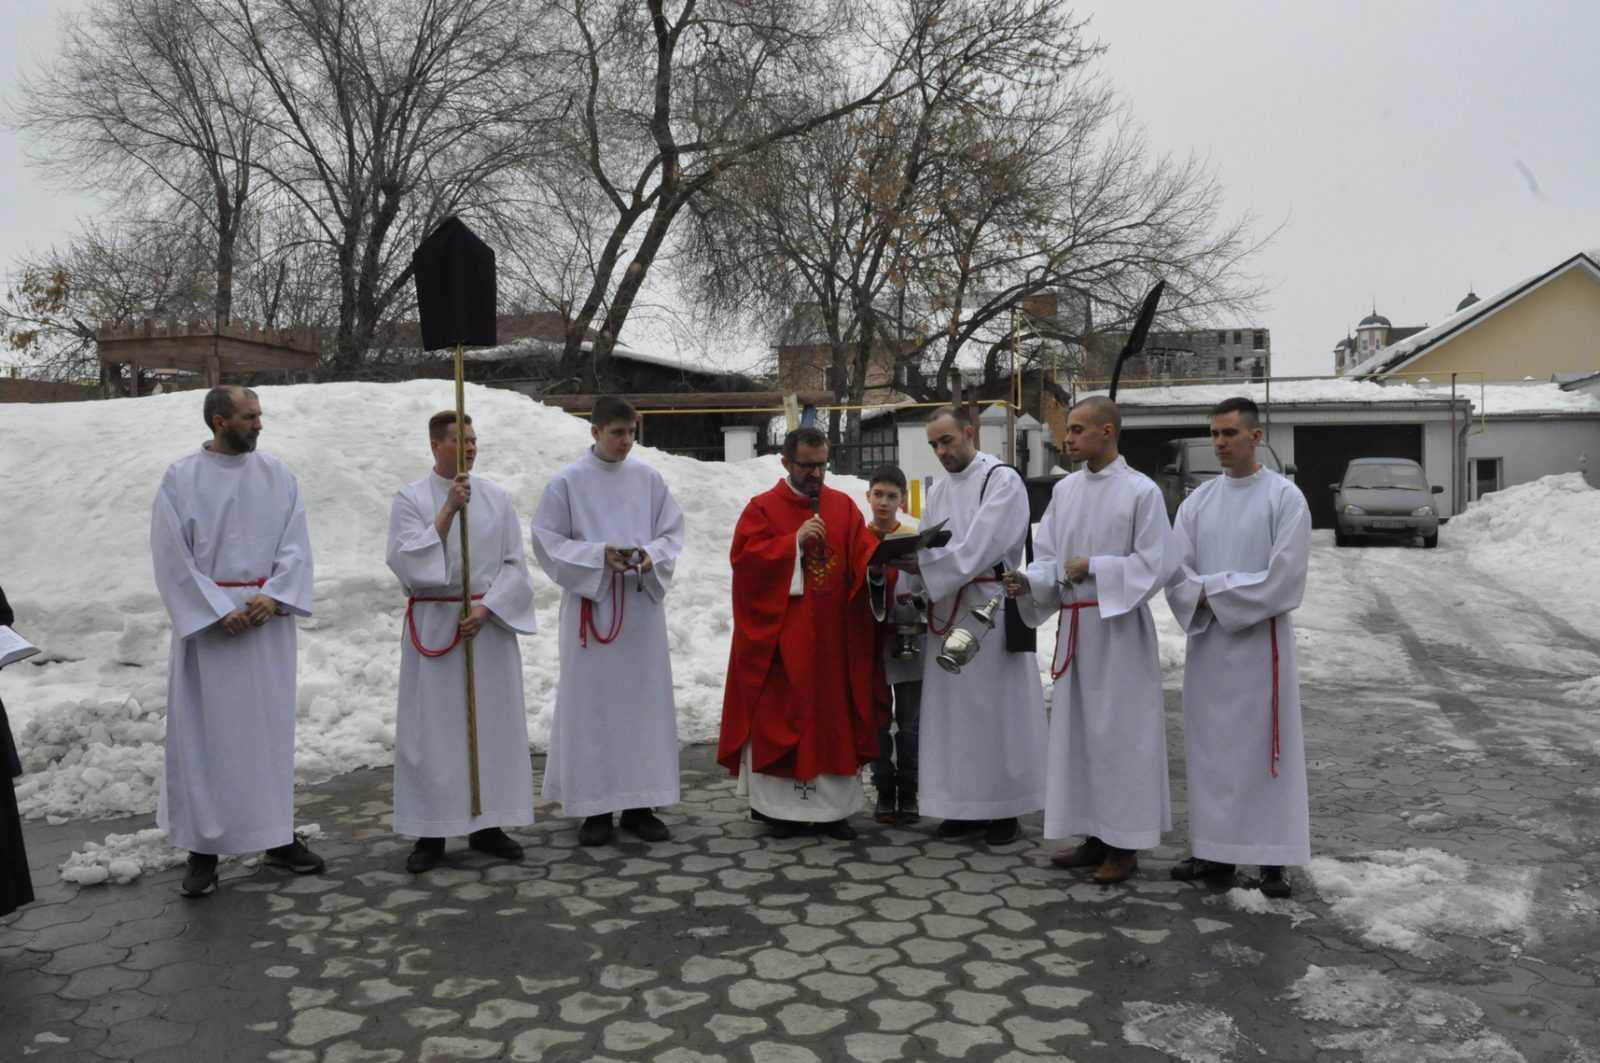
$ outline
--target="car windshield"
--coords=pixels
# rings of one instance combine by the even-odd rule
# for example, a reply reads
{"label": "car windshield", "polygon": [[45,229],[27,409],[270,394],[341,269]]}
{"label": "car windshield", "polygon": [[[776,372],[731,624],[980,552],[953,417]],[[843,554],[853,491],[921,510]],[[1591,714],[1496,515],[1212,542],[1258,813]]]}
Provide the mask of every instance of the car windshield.
{"label": "car windshield", "polygon": [[1412,465],[1379,464],[1355,466],[1347,472],[1344,484],[1345,488],[1374,489],[1406,489],[1427,491],[1428,485],[1419,468]]}
{"label": "car windshield", "polygon": [[[1207,441],[1204,445],[1189,445],[1188,450],[1188,470],[1191,474],[1203,476],[1220,474],[1221,469],[1214,450]],[[1266,467],[1276,472],[1282,472],[1282,467],[1275,454],[1269,447],[1264,446],[1257,448],[1257,459]]]}

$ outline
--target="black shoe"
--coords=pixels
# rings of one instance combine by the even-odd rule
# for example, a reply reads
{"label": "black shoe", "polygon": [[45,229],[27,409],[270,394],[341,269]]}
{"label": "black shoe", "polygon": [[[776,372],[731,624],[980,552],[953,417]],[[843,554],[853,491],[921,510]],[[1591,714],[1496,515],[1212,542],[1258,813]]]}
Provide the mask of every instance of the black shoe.
{"label": "black shoe", "polygon": [[1012,843],[1020,839],[1022,834],[1018,818],[1013,817],[989,821],[985,830],[985,843],[991,846],[998,846]]}
{"label": "black shoe", "polygon": [[1261,866],[1261,878],[1259,884],[1260,891],[1269,898],[1278,899],[1290,898],[1292,891],[1291,885],[1282,866],[1268,866]]}
{"label": "black shoe", "polygon": [[491,827],[472,832],[469,836],[468,843],[470,848],[510,861],[518,861],[523,859],[524,853],[523,847],[509,836],[499,827]]}
{"label": "black shoe", "polygon": [[613,839],[613,818],[610,812],[587,817],[580,826],[578,833],[578,840],[581,845],[591,847],[608,844]]}
{"label": "black shoe", "polygon": [[807,831],[812,826],[810,824],[778,819],[769,817],[768,821],[771,828],[771,836],[780,839],[786,839],[796,837]]}
{"label": "black shoe", "polygon": [[946,839],[954,838],[972,834],[985,829],[986,825],[984,821],[946,819],[939,824],[935,832],[936,837]]}
{"label": "black shoe", "polygon": [[846,819],[840,819],[820,825],[821,831],[830,838],[847,842],[856,840],[859,836],[857,832]]}
{"label": "black shoe", "polygon": [[295,834],[291,843],[266,850],[263,861],[268,865],[287,869],[296,874],[308,874],[321,873],[325,868],[325,861],[306,846],[301,835]]}
{"label": "black shoe", "polygon": [[441,837],[423,837],[418,839],[412,851],[408,856],[405,867],[407,871],[413,874],[421,874],[433,869],[440,861],[444,853],[445,839]]}
{"label": "black shoe", "polygon": [[188,858],[187,869],[180,888],[181,895],[190,898],[206,897],[216,889],[218,882],[217,866],[218,856],[211,854],[191,853]]}
{"label": "black shoe", "polygon": [[899,813],[896,806],[895,790],[892,785],[886,784],[878,788],[878,795],[874,812],[874,818],[876,822],[884,824],[896,824],[899,820]]}
{"label": "black shoe", "polygon": [[1170,878],[1179,881],[1213,880],[1233,877],[1236,869],[1234,864],[1216,862],[1192,856],[1175,865],[1170,871]]}
{"label": "black shoe", "polygon": [[670,839],[669,828],[648,808],[626,809],[620,816],[620,827],[647,843],[665,842]]}
{"label": "black shoe", "polygon": [[920,820],[917,795],[917,778],[914,773],[902,772],[897,782],[898,822],[903,825],[914,824]]}

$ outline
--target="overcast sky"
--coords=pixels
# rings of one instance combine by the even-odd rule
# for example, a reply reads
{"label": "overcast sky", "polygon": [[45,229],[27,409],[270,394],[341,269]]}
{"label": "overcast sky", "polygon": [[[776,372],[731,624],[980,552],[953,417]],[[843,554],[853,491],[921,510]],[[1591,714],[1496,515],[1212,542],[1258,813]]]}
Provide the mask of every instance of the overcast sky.
{"label": "overcast sky", "polygon": [[[1271,0],[1137,0],[1088,0],[1077,9],[1093,17],[1091,32],[1110,47],[1103,66],[1159,150],[1197,154],[1216,167],[1232,211],[1255,214],[1263,233],[1280,224],[1283,229],[1257,265],[1270,290],[1265,309],[1253,323],[1271,328],[1275,375],[1331,373],[1331,347],[1373,304],[1397,325],[1436,323],[1472,285],[1484,296],[1579,251],[1600,246],[1600,106],[1593,91],[1600,5],[1589,0]],[[0,130],[0,220],[6,237],[0,259],[62,239],[94,204],[48,184],[23,164],[24,143]],[[0,0],[0,90],[10,99],[20,71],[52,50],[58,11],[84,7],[84,0]]]}

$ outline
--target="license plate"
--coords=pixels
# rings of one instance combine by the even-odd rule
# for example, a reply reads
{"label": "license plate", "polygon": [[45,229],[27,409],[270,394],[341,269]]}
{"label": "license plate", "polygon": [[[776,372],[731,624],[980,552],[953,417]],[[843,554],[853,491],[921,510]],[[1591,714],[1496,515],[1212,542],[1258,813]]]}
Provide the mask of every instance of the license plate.
{"label": "license plate", "polygon": [[1376,520],[1371,522],[1371,526],[1375,528],[1395,529],[1407,527],[1405,521],[1391,520]]}

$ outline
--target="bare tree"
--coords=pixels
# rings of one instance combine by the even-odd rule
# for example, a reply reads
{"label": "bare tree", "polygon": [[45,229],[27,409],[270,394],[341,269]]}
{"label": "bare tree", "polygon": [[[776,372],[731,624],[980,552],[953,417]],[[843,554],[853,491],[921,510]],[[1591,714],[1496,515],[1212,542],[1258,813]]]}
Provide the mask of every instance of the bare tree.
{"label": "bare tree", "polygon": [[270,90],[273,151],[252,161],[278,192],[295,204],[332,260],[337,293],[332,362],[336,373],[347,374],[359,367],[381,325],[397,311],[410,278],[409,253],[432,226],[452,214],[463,213],[507,239],[523,220],[509,206],[517,197],[516,176],[539,141],[545,90],[540,86],[535,43],[541,29],[532,0],[215,0],[216,28]]}
{"label": "bare tree", "polygon": [[202,221],[211,232],[213,248],[212,318],[218,325],[232,317],[238,242],[254,189],[253,166],[264,145],[263,87],[248,69],[239,68],[226,45],[211,29],[205,0],[100,0],[82,17],[66,21],[61,52],[36,75],[25,80],[14,124],[35,135],[41,164],[72,185],[102,191],[148,215],[152,198]]}
{"label": "bare tree", "polygon": [[828,125],[904,97],[925,77],[938,77],[968,49],[981,49],[994,28],[1030,8],[1051,6],[1048,0],[797,0],[646,0],[643,11],[629,0],[560,0],[566,21],[560,44],[573,87],[565,111],[573,117],[559,161],[583,167],[582,179],[599,189],[608,208],[606,224],[594,227],[589,284],[573,301],[562,370],[579,387],[592,388],[605,376],[610,352],[653,264],[679,216],[698,195],[776,146],[811,136]]}

